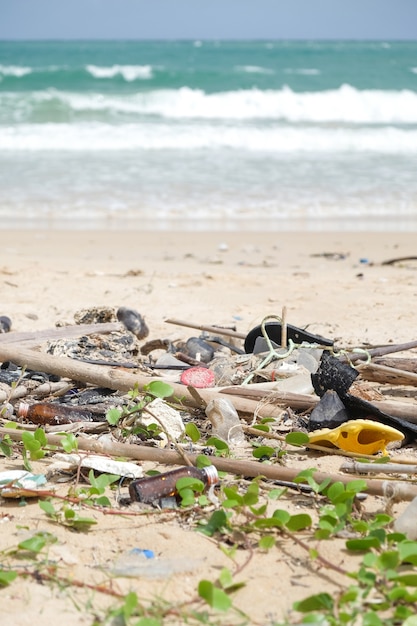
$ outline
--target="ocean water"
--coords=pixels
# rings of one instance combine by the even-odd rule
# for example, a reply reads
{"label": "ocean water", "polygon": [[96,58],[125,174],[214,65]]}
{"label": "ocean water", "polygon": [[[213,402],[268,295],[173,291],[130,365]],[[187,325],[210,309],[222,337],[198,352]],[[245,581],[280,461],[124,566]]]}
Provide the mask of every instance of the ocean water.
{"label": "ocean water", "polygon": [[417,42],[172,41],[168,42],[4,42],[0,42],[0,218],[3,228],[91,228],[267,230],[417,230]]}

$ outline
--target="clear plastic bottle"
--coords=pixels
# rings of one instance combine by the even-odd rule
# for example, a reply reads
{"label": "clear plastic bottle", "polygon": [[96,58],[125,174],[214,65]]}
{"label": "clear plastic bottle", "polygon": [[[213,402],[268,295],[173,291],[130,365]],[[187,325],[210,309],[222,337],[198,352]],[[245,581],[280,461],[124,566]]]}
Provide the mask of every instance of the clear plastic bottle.
{"label": "clear plastic bottle", "polygon": [[202,481],[205,486],[209,487],[214,484],[218,483],[219,479],[216,467],[211,465],[201,469],[191,466],[186,466],[166,473],[153,476],[132,481],[129,487],[129,493],[132,500],[145,503],[151,503],[165,497],[177,494],[176,484],[179,479],[183,477],[194,477]]}
{"label": "clear plastic bottle", "polygon": [[406,509],[402,513],[394,522],[394,527],[395,531],[405,534],[408,539],[415,541],[417,540],[417,497],[415,497],[408,505]]}
{"label": "clear plastic bottle", "polygon": [[50,403],[38,403],[30,405],[24,402],[21,402],[18,409],[17,416],[28,420],[35,424],[48,425],[57,425],[82,421],[92,421],[92,414],[90,411],[73,406]]}
{"label": "clear plastic bottle", "polygon": [[213,435],[222,439],[228,443],[234,445],[239,445],[245,443],[245,437],[239,417],[235,408],[229,400],[221,398],[217,398],[210,401],[207,406],[205,412],[212,425],[212,431]]}

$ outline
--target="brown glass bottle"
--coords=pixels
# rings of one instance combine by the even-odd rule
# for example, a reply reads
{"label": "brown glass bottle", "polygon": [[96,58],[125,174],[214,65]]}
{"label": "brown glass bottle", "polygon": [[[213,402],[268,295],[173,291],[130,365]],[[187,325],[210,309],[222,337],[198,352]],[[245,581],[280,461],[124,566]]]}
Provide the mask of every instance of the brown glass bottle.
{"label": "brown glass bottle", "polygon": [[183,477],[194,477],[203,482],[206,487],[216,484],[219,480],[217,469],[213,464],[209,466],[201,469],[191,466],[182,467],[169,472],[133,481],[129,487],[129,493],[132,500],[147,503],[151,503],[161,498],[177,494],[176,485],[177,481]]}
{"label": "brown glass bottle", "polygon": [[24,402],[21,402],[18,409],[17,416],[28,420],[35,424],[48,425],[57,425],[82,421],[92,421],[92,414],[90,411],[73,406],[51,403],[38,403],[30,405]]}

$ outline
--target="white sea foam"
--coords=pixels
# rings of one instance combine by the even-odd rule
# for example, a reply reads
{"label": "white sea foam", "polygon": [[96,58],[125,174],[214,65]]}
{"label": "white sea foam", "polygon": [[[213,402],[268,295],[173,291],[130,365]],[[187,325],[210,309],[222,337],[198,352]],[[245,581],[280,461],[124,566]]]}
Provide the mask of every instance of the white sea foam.
{"label": "white sea foam", "polygon": [[31,67],[20,66],[16,66],[12,65],[8,66],[4,65],[0,65],[0,75],[7,76],[14,76],[19,78],[31,73],[32,71]]}
{"label": "white sea foam", "polygon": [[0,110],[10,99],[9,106],[12,111],[23,110],[26,116],[31,107],[50,101],[66,106],[69,111],[79,112],[86,111],[95,111],[106,112],[110,115],[123,113],[137,116],[152,115],[169,119],[222,120],[265,120],[286,121],[294,123],[391,124],[417,124],[417,93],[411,90],[391,91],[369,90],[359,90],[345,85],[336,90],[320,92],[295,92],[287,87],[280,90],[263,91],[256,89],[207,94],[203,91],[184,87],[177,90],[162,90],[123,95],[92,93],[69,93],[52,90],[26,95],[14,95],[0,94]]}
{"label": "white sea foam", "polygon": [[320,75],[320,70],[316,68],[287,68],[283,71],[287,74],[308,75]]}
{"label": "white sea foam", "polygon": [[258,66],[248,65],[244,65],[246,66],[236,66],[236,70],[239,72],[247,73],[252,74],[260,74],[271,75],[275,73],[272,69]]}
{"label": "white sea foam", "polygon": [[149,65],[114,65],[109,67],[105,67],[93,65],[87,65],[86,69],[93,77],[101,79],[108,78],[113,78],[118,75],[121,75],[126,81],[131,82],[135,80],[146,80],[152,78],[152,67]]}
{"label": "white sea foam", "polygon": [[300,153],[336,154],[341,153],[374,153],[390,155],[399,154],[417,156],[417,130],[406,130],[393,127],[379,128],[361,127],[341,128],[269,125],[264,127],[243,127],[238,124],[222,124],[214,127],[210,124],[204,123],[197,125],[185,122],[173,125],[162,122],[156,123],[132,123],[117,125],[84,122],[75,124],[23,124],[12,127],[0,127],[0,151],[82,151],[86,152],[132,150],[180,150],[187,151],[224,149],[282,155]]}

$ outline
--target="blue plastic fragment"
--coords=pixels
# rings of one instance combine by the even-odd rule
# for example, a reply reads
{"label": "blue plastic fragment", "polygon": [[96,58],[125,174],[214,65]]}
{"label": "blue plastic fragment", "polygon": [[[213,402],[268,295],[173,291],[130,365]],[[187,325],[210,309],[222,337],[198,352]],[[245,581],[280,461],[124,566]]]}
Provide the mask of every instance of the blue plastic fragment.
{"label": "blue plastic fragment", "polygon": [[129,554],[136,555],[142,555],[147,559],[151,559],[155,558],[155,553],[151,550],[147,549],[133,548],[130,552]]}

